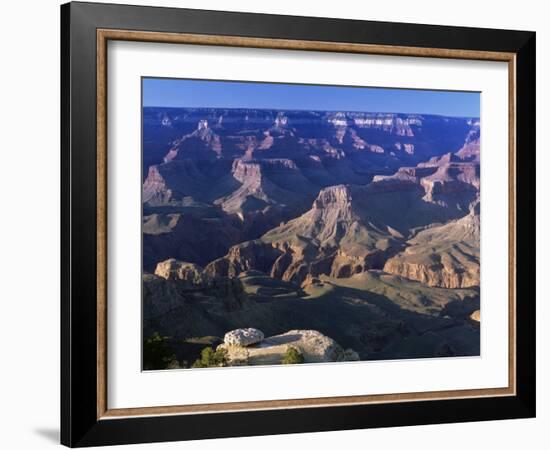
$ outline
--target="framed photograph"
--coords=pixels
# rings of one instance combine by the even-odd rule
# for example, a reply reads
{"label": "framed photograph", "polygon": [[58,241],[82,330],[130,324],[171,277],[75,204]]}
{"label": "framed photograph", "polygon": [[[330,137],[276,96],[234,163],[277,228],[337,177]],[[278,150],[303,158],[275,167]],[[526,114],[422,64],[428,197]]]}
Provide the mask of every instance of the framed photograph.
{"label": "framed photograph", "polygon": [[62,99],[62,341],[62,443],[70,447],[535,417],[535,32],[516,31],[69,2],[61,7]]}

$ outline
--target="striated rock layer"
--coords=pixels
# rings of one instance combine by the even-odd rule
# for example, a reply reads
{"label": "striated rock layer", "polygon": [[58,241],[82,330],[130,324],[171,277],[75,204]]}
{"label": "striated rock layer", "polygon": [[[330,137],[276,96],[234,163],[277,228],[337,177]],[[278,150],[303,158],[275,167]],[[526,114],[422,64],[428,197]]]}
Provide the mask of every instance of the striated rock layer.
{"label": "striated rock layer", "polygon": [[195,264],[179,261],[173,258],[172,258],[165,261],[158,263],[155,270],[155,275],[156,275],[168,280],[181,280],[191,285],[196,285],[201,284],[206,281],[201,267]]}
{"label": "striated rock layer", "polygon": [[479,211],[474,206],[471,212],[465,217],[440,226],[436,226],[419,232],[413,239],[407,241],[408,247],[402,252],[389,259],[384,266],[384,271],[434,286],[449,288],[463,288],[475,286],[479,286],[480,282],[479,243],[480,235]]}
{"label": "striated rock layer", "polygon": [[477,163],[460,160],[449,154],[415,167],[401,168],[393,176],[378,176],[367,186],[339,185],[323,188],[313,202],[311,209],[300,216],[269,231],[258,239],[233,246],[225,256],[210,263],[205,270],[211,276],[235,276],[247,270],[259,270],[274,277],[300,284],[308,277],[316,277],[322,274],[337,278],[343,278],[372,269],[380,269],[435,286],[454,288],[479,285],[479,212],[475,212],[479,199],[479,167]]}

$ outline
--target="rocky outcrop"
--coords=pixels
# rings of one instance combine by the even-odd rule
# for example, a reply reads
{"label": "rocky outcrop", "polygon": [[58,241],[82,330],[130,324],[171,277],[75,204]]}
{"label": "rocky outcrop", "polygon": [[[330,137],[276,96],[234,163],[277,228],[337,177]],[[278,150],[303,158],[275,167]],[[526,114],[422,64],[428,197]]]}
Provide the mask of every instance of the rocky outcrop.
{"label": "rocky outcrop", "polygon": [[434,286],[449,288],[461,288],[479,286],[480,280],[479,249],[479,236],[480,228],[478,211],[474,206],[471,212],[465,217],[441,226],[433,227],[420,232],[412,239],[407,242],[408,246],[404,251],[389,259],[384,266],[384,271]]}
{"label": "rocky outcrop", "polygon": [[168,280],[180,280],[192,285],[201,285],[207,281],[202,268],[196,264],[180,261],[173,258],[168,259],[168,260],[158,263],[155,270],[155,275],[156,275]]}
{"label": "rocky outcrop", "polygon": [[145,215],[143,219],[143,264],[145,269],[154,273],[157,263],[173,258],[204,266],[213,260],[226,254],[231,246],[246,239],[250,234],[238,219],[213,208],[193,205],[176,213],[157,213]]}
{"label": "rocky outcrop", "polygon": [[337,278],[350,276],[355,273],[381,266],[388,257],[402,246],[398,233],[394,234],[387,229],[377,227],[368,217],[368,201],[369,193],[366,188],[342,185],[337,185],[321,190],[310,210],[301,216],[268,232],[260,239],[264,242],[268,242],[284,252],[277,261],[271,273],[285,280],[302,283],[308,275],[316,277],[323,273]]}
{"label": "rocky outcrop", "polygon": [[188,159],[152,166],[151,166],[143,186],[143,202],[152,205],[171,204],[181,200],[186,197],[191,197],[200,199],[204,197],[204,191],[208,185],[208,180],[198,169],[194,161]]}
{"label": "rocky outcrop", "polygon": [[[379,129],[398,136],[404,136],[413,137],[414,135],[413,126],[422,126],[422,121],[421,117],[412,115],[405,117],[396,114],[376,113],[350,113],[349,115],[354,124],[357,128]],[[347,117],[348,115],[343,115],[338,118],[333,119],[333,123],[341,124],[342,123],[348,123]]]}
{"label": "rocky outcrop", "polygon": [[[387,190],[389,185],[392,189],[400,188],[399,183],[420,186],[424,193],[421,200],[457,211],[471,210],[461,218],[456,218],[442,225],[430,226],[420,231],[406,243],[407,247],[404,251],[388,259],[384,265],[384,271],[435,286],[450,288],[461,288],[479,285],[479,191],[480,185],[479,160],[466,158],[450,153],[433,158],[412,168],[401,168],[394,175],[374,177],[373,186],[381,184]],[[474,143],[479,141],[479,130],[467,138],[466,143]]]}
{"label": "rocky outcrop", "polygon": [[432,175],[422,178],[420,183],[425,191],[427,201],[433,201],[439,195],[459,194],[465,192],[479,190],[480,185],[479,172],[479,165],[468,163],[448,163],[446,164],[441,164],[436,171]]}
{"label": "rocky outcrop", "polygon": [[456,154],[460,159],[479,162],[480,160],[480,126],[479,121],[472,123],[472,128],[466,137],[463,147],[459,150]]}
{"label": "rocky outcrop", "polygon": [[250,241],[231,247],[227,255],[208,264],[205,269],[206,274],[212,277],[216,277],[225,276],[234,277],[245,271],[252,270],[258,270],[267,273],[271,272],[271,268],[277,259],[282,253],[279,249],[268,243],[257,240],[255,241]]}
{"label": "rocky outcrop", "polygon": [[292,330],[285,333],[265,338],[260,343],[244,346],[240,346],[224,343],[217,347],[227,351],[229,365],[262,365],[281,364],[288,349],[293,348],[303,355],[305,363],[333,362],[342,361],[355,361],[359,359],[357,353],[350,349],[345,350],[332,339],[315,330]]}
{"label": "rocky outcrop", "polygon": [[418,185],[425,191],[424,200],[431,202],[438,202],[440,198],[450,195],[458,195],[479,190],[480,184],[479,161],[466,161],[454,154],[449,153],[442,156],[434,157],[425,163],[420,163],[415,167],[402,167],[394,174],[390,176],[375,176],[370,188],[379,192],[412,189]]}
{"label": "rocky outcrop", "polygon": [[183,306],[186,304],[186,299],[184,294],[176,282],[167,282],[164,278],[148,273],[144,273],[142,277],[143,295],[143,315],[145,320],[168,313],[170,311]]}
{"label": "rocky outcrop", "polygon": [[237,346],[246,347],[260,342],[264,339],[264,335],[261,331],[254,328],[240,328],[227,332],[224,336],[224,342],[225,346]]}
{"label": "rocky outcrop", "polygon": [[210,159],[222,157],[222,145],[220,136],[215,133],[209,126],[208,120],[202,119],[197,123],[197,128],[194,132],[185,135],[175,141],[173,146],[164,158],[164,162],[168,162],[179,159],[186,159],[190,157],[197,157],[201,159]]}
{"label": "rocky outcrop", "polygon": [[395,174],[388,176],[380,175],[373,178],[374,185],[378,185],[379,183],[388,182],[392,180],[397,181],[402,181],[416,183],[420,183],[420,180],[424,177],[430,176],[437,170],[437,166],[433,166],[423,167],[422,166],[412,167],[403,167],[399,168]]}
{"label": "rocky outcrop", "polygon": [[[227,318],[234,314],[238,315],[251,305],[240,279],[223,277],[217,278],[211,278],[195,271],[196,267],[187,273],[181,269],[187,265],[178,261],[160,265],[159,271],[163,276],[146,273],[143,276],[143,312],[144,328],[150,334],[156,331],[166,330],[170,329],[169,335],[177,338],[213,335],[221,335],[228,327]],[[170,266],[176,266],[176,270],[171,270]],[[192,274],[191,279],[185,277]],[[184,278],[178,278],[183,274]]]}
{"label": "rocky outcrop", "polygon": [[473,141],[465,143],[464,145],[456,154],[458,157],[464,160],[480,162],[480,140],[478,139]]}
{"label": "rocky outcrop", "polygon": [[238,159],[233,162],[232,173],[235,180],[241,183],[240,187],[229,195],[221,198],[216,201],[226,212],[245,214],[255,210],[261,210],[270,205],[285,205],[291,207],[299,206],[312,196],[316,189],[303,175],[292,160],[284,159],[272,159],[253,161]]}
{"label": "rocky outcrop", "polygon": [[366,219],[362,205],[365,195],[362,188],[340,185],[321,190],[310,210],[301,216],[269,231],[259,239],[234,246],[229,251],[226,256],[210,263],[205,269],[209,275],[235,276],[247,270],[258,270],[284,280],[300,284],[310,275],[315,277],[321,274],[331,275],[335,277],[346,277],[367,269],[381,267],[386,259],[401,247],[401,242],[390,231],[379,229]]}
{"label": "rocky outcrop", "polygon": [[251,161],[241,159],[237,159],[233,162],[232,169],[232,174],[234,178],[238,181],[242,183],[249,182],[254,182],[259,183],[262,175],[261,170],[260,164],[251,162]]}
{"label": "rocky outcrop", "polygon": [[479,268],[476,263],[474,267],[469,267],[465,270],[463,264],[454,264],[450,258],[444,256],[436,259],[433,263],[417,263],[408,261],[404,258],[398,257],[389,260],[384,267],[384,271],[424,283],[430,286],[435,286],[449,288],[465,288],[479,285]]}
{"label": "rocky outcrop", "polygon": [[310,286],[317,286],[322,285],[322,281],[318,278],[317,277],[313,277],[310,273],[308,273],[304,281],[302,282],[301,287],[304,288]]}
{"label": "rocky outcrop", "polygon": [[313,203],[313,209],[320,211],[336,211],[339,216],[343,219],[350,218],[351,214],[352,201],[353,197],[351,186],[341,185],[333,186],[321,190]]}

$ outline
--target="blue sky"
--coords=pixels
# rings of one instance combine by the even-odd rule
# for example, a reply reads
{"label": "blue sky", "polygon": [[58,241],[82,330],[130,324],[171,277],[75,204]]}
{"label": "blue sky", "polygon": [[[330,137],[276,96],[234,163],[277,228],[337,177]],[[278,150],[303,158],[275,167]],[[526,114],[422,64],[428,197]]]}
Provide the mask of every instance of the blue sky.
{"label": "blue sky", "polygon": [[468,117],[480,117],[480,94],[476,92],[435,91],[423,90],[330,86],[269,83],[150,78],[143,78],[143,106],[182,107],[258,108],[289,110],[294,109],[381,112],[433,114]]}

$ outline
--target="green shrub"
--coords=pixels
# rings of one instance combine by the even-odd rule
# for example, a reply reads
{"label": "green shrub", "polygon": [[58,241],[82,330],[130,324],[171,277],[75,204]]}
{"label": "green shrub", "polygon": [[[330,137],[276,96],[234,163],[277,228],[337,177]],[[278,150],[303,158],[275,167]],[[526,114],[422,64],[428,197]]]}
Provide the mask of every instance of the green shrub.
{"label": "green shrub", "polygon": [[194,368],[220,367],[227,366],[227,352],[225,349],[221,349],[215,350],[211,347],[205,347],[201,352],[201,358],[195,361],[192,366]]}
{"label": "green shrub", "polygon": [[143,347],[143,366],[144,370],[161,370],[170,367],[174,367],[178,366],[177,360],[172,347],[169,342],[170,342],[171,338],[166,336],[161,336],[157,331],[148,338],[144,340]]}
{"label": "green shrub", "polygon": [[300,352],[299,350],[293,347],[289,347],[285,353],[284,358],[283,356],[282,364],[299,364],[304,363],[304,357]]}

